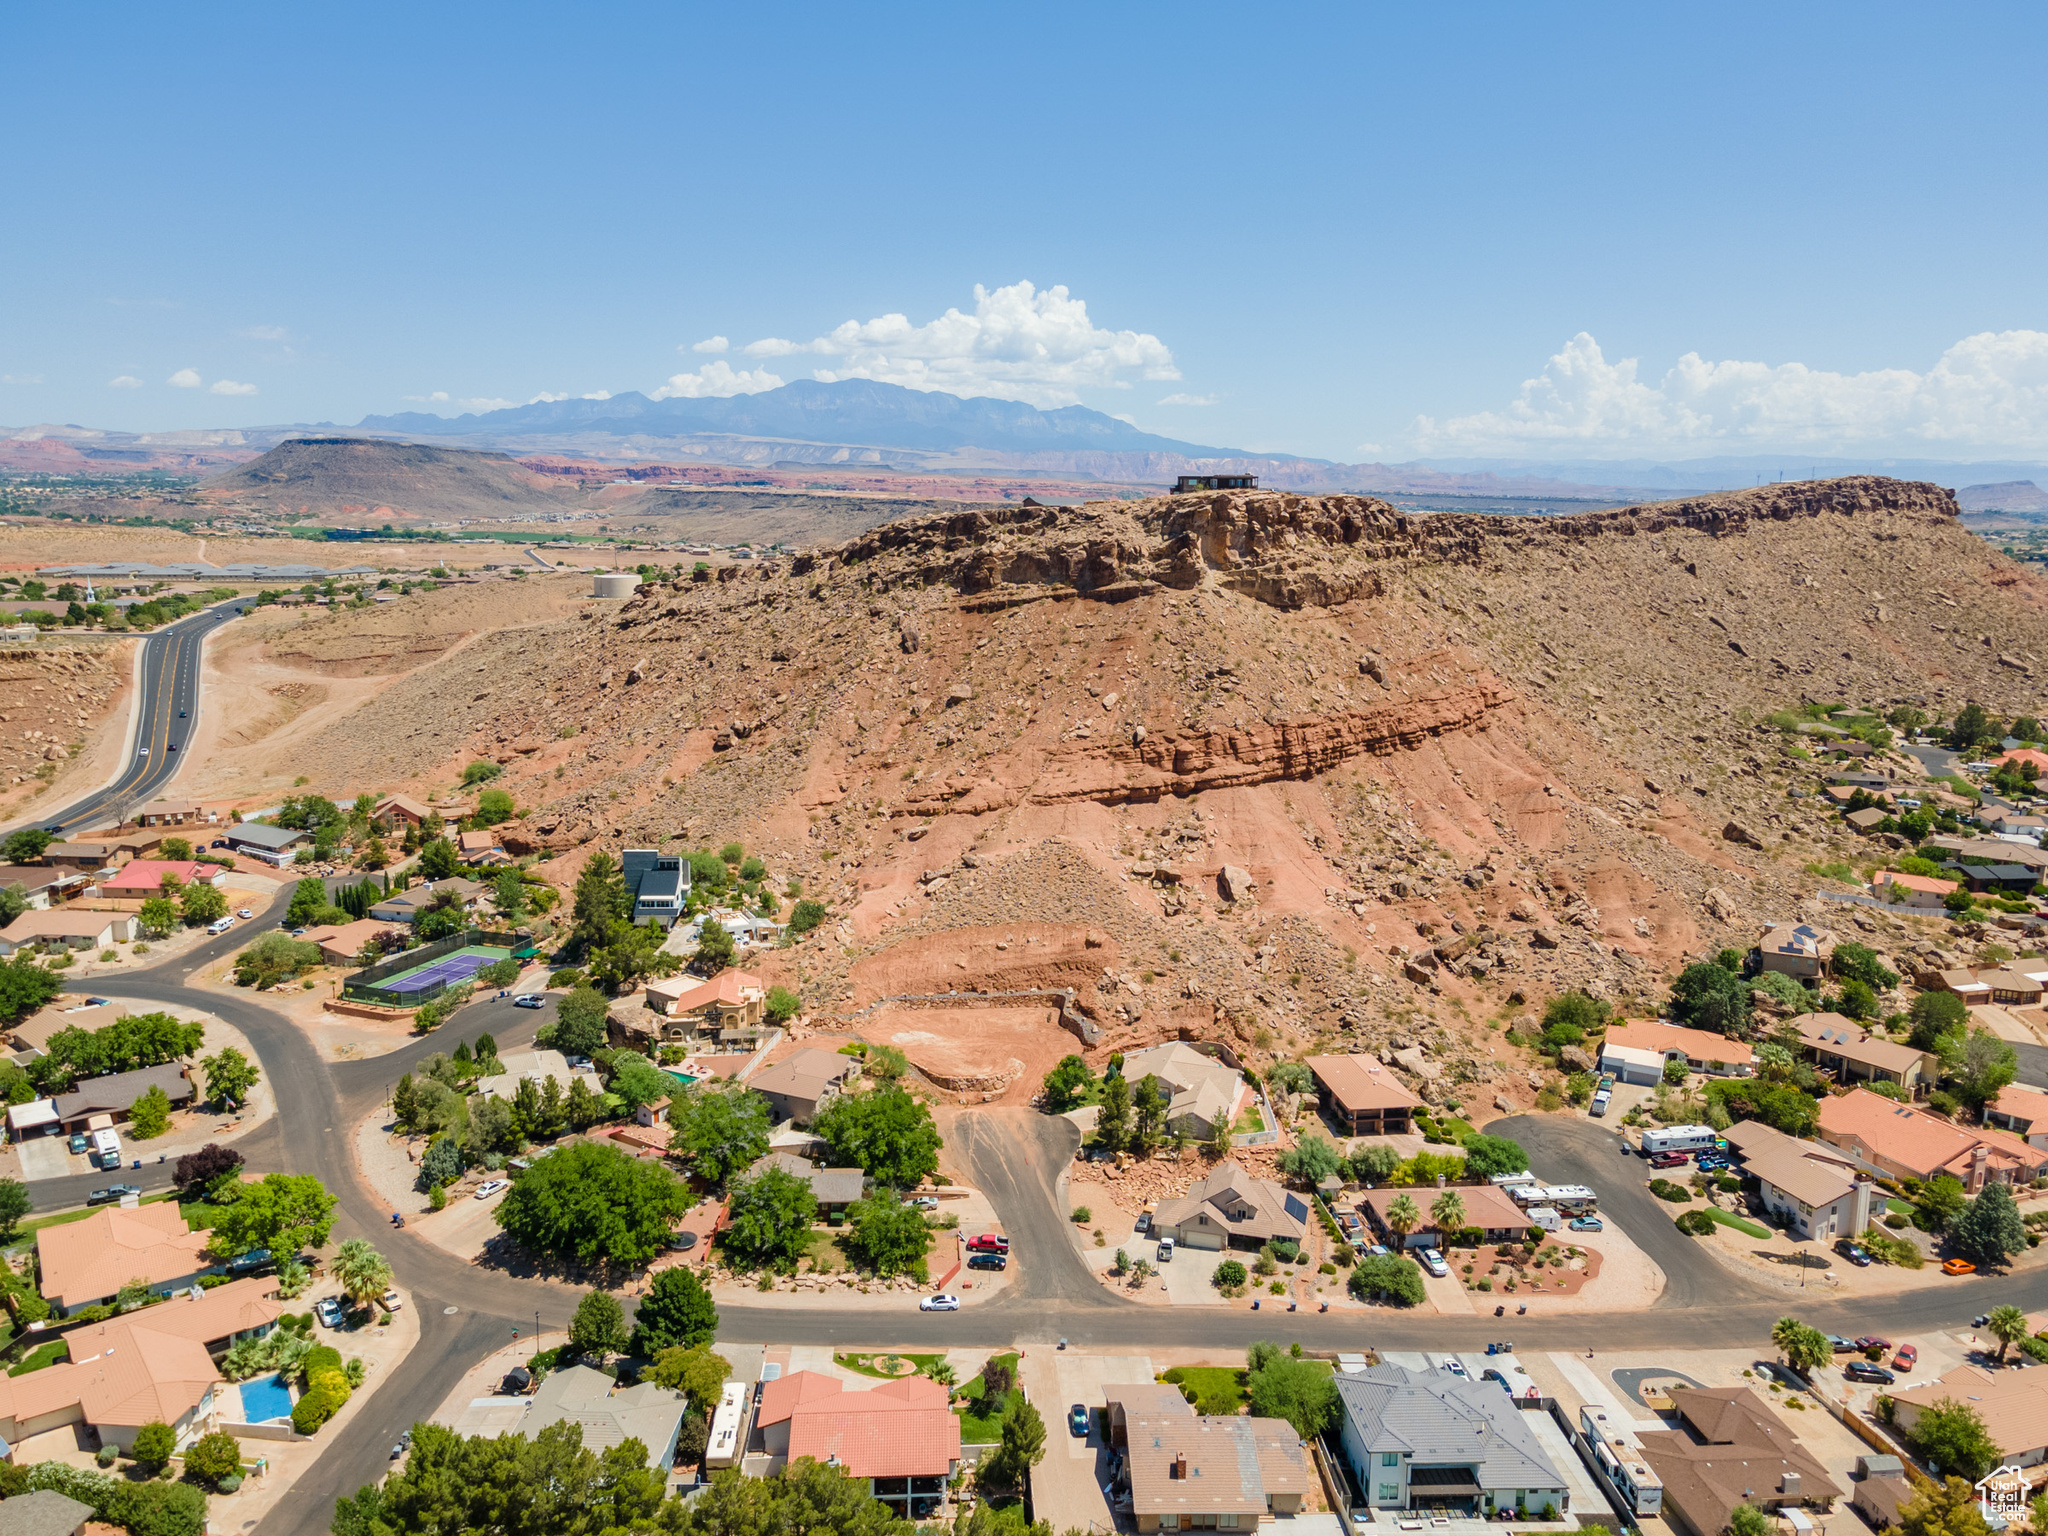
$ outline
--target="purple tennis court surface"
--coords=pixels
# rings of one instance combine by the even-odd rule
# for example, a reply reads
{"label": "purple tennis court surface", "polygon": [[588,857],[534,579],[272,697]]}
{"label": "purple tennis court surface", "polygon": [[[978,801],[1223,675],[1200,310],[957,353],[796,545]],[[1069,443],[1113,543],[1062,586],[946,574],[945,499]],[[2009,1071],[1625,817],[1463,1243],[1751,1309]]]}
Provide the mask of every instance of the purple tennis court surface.
{"label": "purple tennis court surface", "polygon": [[397,992],[418,992],[434,986],[466,981],[487,966],[511,956],[509,949],[487,946],[469,946],[415,969],[377,983],[381,989]]}

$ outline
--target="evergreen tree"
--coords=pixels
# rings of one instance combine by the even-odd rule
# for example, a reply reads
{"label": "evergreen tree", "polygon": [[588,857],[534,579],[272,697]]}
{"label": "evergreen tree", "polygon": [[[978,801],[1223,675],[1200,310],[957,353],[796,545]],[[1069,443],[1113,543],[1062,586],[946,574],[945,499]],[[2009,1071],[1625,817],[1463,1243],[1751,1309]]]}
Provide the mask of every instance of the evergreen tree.
{"label": "evergreen tree", "polygon": [[2024,1223],[2009,1186],[1996,1181],[1987,1183],[1981,1193],[1952,1218],[1948,1225],[1948,1241],[1959,1253],[1981,1267],[1998,1266],[2027,1247]]}
{"label": "evergreen tree", "polygon": [[1129,1143],[1131,1098],[1128,1082],[1118,1073],[1104,1079],[1096,1128],[1097,1142],[1102,1149],[1113,1153],[1123,1151]]}

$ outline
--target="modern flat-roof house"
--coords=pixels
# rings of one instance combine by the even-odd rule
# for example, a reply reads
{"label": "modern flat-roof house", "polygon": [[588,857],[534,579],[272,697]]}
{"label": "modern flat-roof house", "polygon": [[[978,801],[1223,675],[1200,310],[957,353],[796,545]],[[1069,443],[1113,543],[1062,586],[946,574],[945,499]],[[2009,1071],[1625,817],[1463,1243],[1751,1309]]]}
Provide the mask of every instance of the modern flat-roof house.
{"label": "modern flat-roof house", "polygon": [[1404,1085],[1392,1069],[1369,1055],[1350,1054],[1309,1057],[1306,1061],[1316,1083],[1318,1101],[1323,1113],[1350,1135],[1404,1134],[1410,1130],[1411,1116],[1422,1101]]}
{"label": "modern flat-roof house", "polygon": [[870,1493],[900,1518],[922,1518],[943,1502],[947,1481],[959,1471],[961,1460],[960,1420],[950,1411],[948,1389],[926,1377],[913,1376],[885,1382],[865,1391],[847,1391],[844,1381],[818,1372],[798,1371],[763,1384],[755,1421],[769,1457],[784,1462],[809,1457],[822,1464],[839,1466],[847,1476],[868,1481]]}
{"label": "modern flat-roof house", "polygon": [[2048,1386],[2036,1371],[1987,1370],[1966,1364],[1946,1372],[1939,1380],[1893,1389],[1896,1425],[1909,1434],[1921,1413],[1945,1400],[1969,1403],[1983,1419],[1985,1431],[2000,1450],[2000,1462],[2025,1467],[2037,1466],[2048,1460]]}
{"label": "modern flat-roof house", "polygon": [[2009,1084],[1985,1108],[1983,1120],[1990,1127],[2007,1131],[2038,1148],[2048,1148],[2048,1093],[2018,1084]]}
{"label": "modern flat-roof house", "polygon": [[1173,1238],[1179,1246],[1192,1249],[1220,1250],[1230,1247],[1256,1249],[1271,1241],[1304,1241],[1310,1212],[1306,1198],[1290,1193],[1274,1181],[1254,1177],[1235,1161],[1222,1161],[1182,1197],[1161,1201],[1152,1221],[1153,1235]]}
{"label": "modern flat-roof house", "polygon": [[123,1284],[141,1278],[154,1292],[166,1293],[191,1286],[200,1275],[216,1272],[218,1267],[203,1254],[209,1234],[189,1231],[183,1213],[174,1202],[158,1202],[133,1208],[101,1207],[80,1221],[43,1228],[35,1235],[44,1296],[61,1315],[68,1316],[89,1305],[114,1302]]}
{"label": "modern flat-roof house", "polygon": [[1492,1381],[1475,1381],[1445,1372],[1382,1365],[1336,1375],[1340,1412],[1337,1428],[1340,1453],[1365,1501],[1371,1508],[1488,1518],[1509,1510],[1531,1519],[1570,1516],[1569,1485],[1528,1425],[1514,1399]]}
{"label": "modern flat-roof house", "polygon": [[757,1044],[766,1025],[764,982],[758,975],[729,967],[707,981],[681,976],[649,982],[643,991],[648,1017],[627,1019],[621,1027],[661,1043],[700,1043],[706,1036],[727,1047]]}
{"label": "modern flat-roof house", "polygon": [[1674,1387],[1667,1391],[1682,1424],[1678,1429],[1639,1432],[1637,1439],[1645,1458],[1663,1486],[1662,1513],[1690,1536],[1721,1536],[1737,1503],[1749,1503],[1768,1513],[1812,1504],[1826,1511],[1843,1492],[1822,1464],[1762,1400],[1745,1387],[1713,1389]]}
{"label": "modern flat-roof house", "polygon": [[1784,1220],[1795,1237],[1814,1242],[1859,1235],[1869,1227],[1878,1198],[1872,1178],[1852,1157],[1827,1144],[1790,1137],[1756,1120],[1733,1124],[1724,1134],[1743,1160],[1743,1173],[1758,1180],[1760,1197],[1767,1209]]}
{"label": "modern flat-roof house", "polygon": [[678,854],[665,854],[653,849],[629,848],[621,851],[621,870],[624,884],[633,904],[631,920],[635,926],[651,923],[663,931],[670,929],[681,916],[691,891],[691,870],[687,859]]}
{"label": "modern flat-roof house", "polygon": [[1762,969],[1780,972],[1801,980],[1830,976],[1837,938],[1831,931],[1803,923],[1779,923],[1768,925],[1759,936],[1758,946]]}
{"label": "modern flat-roof house", "polygon": [[1251,1090],[1240,1070],[1186,1043],[1172,1042],[1127,1054],[1121,1071],[1127,1083],[1134,1087],[1149,1075],[1168,1091],[1167,1126],[1177,1132],[1203,1141],[1233,1126],[1241,1109],[1251,1099]]}
{"label": "modern flat-roof house", "polygon": [[1269,1515],[1292,1516],[1300,1511],[1315,1476],[1299,1433],[1286,1420],[1264,1417],[1171,1415],[1127,1418],[1124,1464],[1117,1477],[1128,1490],[1136,1529],[1142,1533],[1190,1530],[1249,1532],[1258,1530]]}
{"label": "modern flat-roof house", "polygon": [[1623,1083],[1653,1084],[1660,1080],[1665,1062],[1682,1060],[1690,1070],[1713,1075],[1749,1076],[1754,1070],[1754,1050],[1747,1044],[1714,1032],[1652,1021],[1640,1021],[1611,1026],[1602,1038],[1599,1070],[1612,1073]]}
{"label": "modern flat-roof house", "polygon": [[666,1475],[674,1462],[679,1434],[688,1406],[683,1395],[648,1381],[620,1390],[614,1378],[580,1363],[550,1374],[534,1391],[517,1432],[530,1439],[556,1423],[572,1423],[581,1427],[583,1447],[600,1454],[633,1438],[646,1448],[647,1466]]}
{"label": "modern flat-roof house", "polygon": [[821,1214],[842,1211],[850,1204],[861,1199],[864,1191],[865,1172],[859,1168],[822,1168],[802,1157],[787,1152],[772,1152],[765,1155],[748,1169],[747,1177],[754,1178],[774,1168],[808,1183]]}
{"label": "modern flat-roof house", "polygon": [[288,861],[302,847],[310,846],[313,840],[312,834],[305,830],[248,822],[226,829],[223,835],[231,849],[267,859],[273,862]]}
{"label": "modern flat-roof house", "polygon": [[1818,1120],[1821,1139],[1852,1154],[1865,1167],[1893,1177],[1906,1176],[1927,1180],[1944,1173],[1958,1178],[1973,1195],[1991,1180],[2020,1186],[2048,1173],[2048,1152],[2002,1130],[1957,1125],[1860,1088],[1821,1100]]}
{"label": "modern flat-roof house", "polygon": [[133,913],[87,910],[74,905],[58,909],[23,912],[0,931],[0,956],[12,955],[21,949],[63,949],[74,950],[97,949],[135,938],[138,923]]}
{"label": "modern flat-roof house", "polygon": [[1789,1021],[1789,1027],[1798,1032],[1804,1042],[1804,1053],[1823,1071],[1832,1073],[1838,1083],[1849,1084],[1878,1081],[1891,1082],[1916,1097],[1925,1097],[1939,1077],[1938,1057],[1874,1034],[1866,1027],[1835,1012],[1818,1012],[1798,1015]]}
{"label": "modern flat-roof house", "polygon": [[[1444,1247],[1449,1237],[1437,1227],[1430,1209],[1440,1192],[1427,1189],[1378,1188],[1360,1193],[1357,1204],[1380,1240],[1400,1248]],[[1466,1210],[1460,1228],[1479,1228],[1483,1234],[1482,1242],[1505,1243],[1522,1240],[1531,1224],[1528,1214],[1500,1189],[1489,1184],[1457,1186],[1455,1190]],[[1422,1214],[1422,1223],[1408,1233],[1404,1241],[1396,1236],[1386,1217],[1390,1205],[1405,1194]]]}
{"label": "modern flat-roof house", "polygon": [[806,1048],[759,1071],[746,1085],[767,1099],[773,1117],[777,1123],[787,1120],[802,1125],[810,1123],[858,1071],[857,1059],[816,1048]]}

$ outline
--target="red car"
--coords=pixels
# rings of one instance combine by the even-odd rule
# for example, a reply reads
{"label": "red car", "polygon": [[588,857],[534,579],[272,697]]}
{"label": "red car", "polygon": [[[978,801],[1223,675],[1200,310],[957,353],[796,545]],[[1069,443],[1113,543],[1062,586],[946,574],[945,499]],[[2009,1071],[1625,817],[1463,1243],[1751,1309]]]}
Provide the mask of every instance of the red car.
{"label": "red car", "polygon": [[1009,1238],[1000,1234],[984,1233],[969,1239],[966,1246],[970,1252],[1007,1253],[1010,1247]]}
{"label": "red car", "polygon": [[1888,1340],[1877,1336],[1863,1336],[1854,1340],[1855,1348],[1859,1351],[1866,1351],[1874,1348],[1883,1351],[1889,1350],[1891,1346]]}
{"label": "red car", "polygon": [[1648,1160],[1652,1167],[1660,1169],[1669,1169],[1686,1165],[1690,1160],[1690,1155],[1684,1152],[1668,1151],[1652,1155]]}
{"label": "red car", "polygon": [[1910,1371],[1915,1367],[1917,1360],[1917,1348],[1910,1344],[1901,1344],[1898,1349],[1892,1362],[1895,1369],[1903,1371]]}

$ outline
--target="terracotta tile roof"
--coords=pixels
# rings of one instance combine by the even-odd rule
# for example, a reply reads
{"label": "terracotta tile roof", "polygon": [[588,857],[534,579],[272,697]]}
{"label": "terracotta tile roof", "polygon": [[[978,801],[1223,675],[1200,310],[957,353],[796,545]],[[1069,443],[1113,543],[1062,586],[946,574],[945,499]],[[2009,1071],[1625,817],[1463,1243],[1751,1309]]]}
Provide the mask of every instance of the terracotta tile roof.
{"label": "terracotta tile roof", "polygon": [[145,1325],[147,1313],[131,1314],[111,1325],[105,1350],[89,1358],[0,1380],[0,1416],[24,1421],[79,1404],[88,1423],[133,1426],[158,1421],[174,1423],[201,1402],[213,1384],[222,1380],[202,1342],[153,1330]]}
{"label": "terracotta tile roof", "polygon": [[763,995],[764,985],[759,976],[732,968],[728,968],[708,980],[694,983],[687,977],[651,982],[644,989],[651,1003],[656,997],[667,1003],[672,1015],[688,1014],[717,1003],[736,1006],[751,1000],[747,994]]}
{"label": "terracotta tile roof", "polygon": [[947,1389],[925,1377],[907,1377],[859,1393],[841,1392],[798,1403],[790,1415],[789,1459],[809,1456],[823,1464],[834,1459],[853,1478],[949,1475],[961,1458],[960,1420],[949,1409]]}
{"label": "terracotta tile roof", "polygon": [[807,1370],[784,1375],[763,1385],[755,1423],[764,1427],[785,1422],[800,1405],[836,1396],[845,1390],[843,1379]]}
{"label": "terracotta tile roof", "polygon": [[[1501,1190],[1489,1184],[1455,1186],[1454,1190],[1466,1208],[1466,1225],[1489,1230],[1512,1228],[1519,1231],[1530,1226],[1529,1217]],[[1435,1228],[1429,1209],[1441,1192],[1425,1188],[1380,1188],[1360,1193],[1358,1203],[1375,1211],[1384,1225],[1387,1209],[1405,1193],[1413,1202],[1422,1215],[1420,1230]]]}
{"label": "terracotta tile roof", "polygon": [[64,1337],[71,1360],[76,1361],[98,1355],[118,1345],[120,1334],[132,1323],[144,1325],[153,1332],[205,1344],[274,1323],[287,1308],[265,1294],[275,1283],[269,1279],[247,1278],[205,1291],[196,1299],[187,1294],[151,1306],[147,1309],[69,1331]]}
{"label": "terracotta tile roof", "polygon": [[36,1237],[44,1296],[67,1307],[114,1294],[129,1280],[139,1277],[153,1285],[205,1271],[210,1263],[201,1255],[209,1235],[188,1231],[184,1216],[174,1202],[156,1202],[130,1210],[104,1206],[80,1221],[43,1228]]}
{"label": "terracotta tile roof", "polygon": [[1128,1464],[1134,1513],[1141,1515],[1248,1513],[1263,1517],[1271,1495],[1307,1493],[1310,1475],[1300,1436],[1286,1420],[1240,1416],[1173,1417],[1133,1417],[1128,1424]]}
{"label": "terracotta tile roof", "polygon": [[1930,1382],[1894,1390],[1892,1395],[1897,1402],[1922,1408],[1931,1407],[1944,1398],[1968,1402],[1982,1417],[1987,1434],[2009,1460],[2048,1445],[2048,1382],[2041,1381],[2034,1370],[1988,1372],[1973,1365],[1963,1365]]}
{"label": "terracotta tile roof", "polygon": [[2048,1093],[2018,1084],[2008,1084],[1999,1094],[1989,1107],[1998,1112],[2048,1131]]}
{"label": "terracotta tile roof", "polygon": [[1925,893],[1945,896],[1958,888],[1959,882],[1931,877],[1924,877],[1887,870],[1880,870],[1873,878],[1873,885],[1881,890],[1886,885],[1895,884],[1904,889]]}
{"label": "terracotta tile roof", "polygon": [[1867,1155],[1879,1155],[1923,1180],[1944,1171],[1966,1180],[1976,1146],[1986,1147],[1992,1168],[2004,1170],[2034,1170],[2048,1163],[2048,1153],[2031,1147],[2021,1139],[1994,1129],[1961,1127],[1860,1088],[1845,1095],[1827,1097],[1820,1102],[1819,1127],[1823,1138],[1837,1145],[1859,1147]]}
{"label": "terracotta tile roof", "polygon": [[1659,1052],[1682,1052],[1687,1059],[1722,1063],[1730,1066],[1753,1065],[1755,1053],[1750,1046],[1714,1032],[1650,1021],[1639,1021],[1610,1027],[1603,1038],[1603,1044]]}
{"label": "terracotta tile roof", "polygon": [[1348,1113],[1418,1106],[1422,1101],[1401,1082],[1392,1069],[1369,1056],[1352,1054],[1309,1057],[1305,1062],[1318,1081],[1328,1088],[1338,1105]]}

